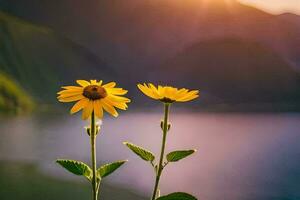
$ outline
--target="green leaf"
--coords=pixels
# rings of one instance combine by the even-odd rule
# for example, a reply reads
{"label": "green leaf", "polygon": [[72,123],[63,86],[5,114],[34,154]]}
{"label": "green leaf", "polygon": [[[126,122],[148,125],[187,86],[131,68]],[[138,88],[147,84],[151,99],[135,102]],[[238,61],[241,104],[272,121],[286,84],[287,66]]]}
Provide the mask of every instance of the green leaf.
{"label": "green leaf", "polygon": [[76,175],[83,176],[84,176],[89,180],[93,179],[92,178],[92,171],[89,166],[82,162],[73,160],[71,160],[59,159],[55,161],[67,170],[72,173]]}
{"label": "green leaf", "polygon": [[136,154],[143,159],[143,160],[152,162],[155,158],[155,156],[149,151],[141,147],[135,145],[131,143],[125,142],[123,143]]}
{"label": "green leaf", "polygon": [[197,198],[189,194],[181,192],[175,192],[177,193],[172,193],[168,195],[164,196],[162,196],[156,199],[157,200],[197,200]]}
{"label": "green leaf", "polygon": [[128,161],[126,160],[122,161],[119,161],[111,163],[106,164],[102,166],[98,169],[97,170],[97,174],[102,178],[103,178],[109,175],[119,168],[120,167],[126,162]]}
{"label": "green leaf", "polygon": [[175,151],[168,153],[166,157],[167,157],[167,161],[170,162],[175,162],[180,160],[194,153],[195,152],[197,151],[195,150],[178,150],[180,151]]}

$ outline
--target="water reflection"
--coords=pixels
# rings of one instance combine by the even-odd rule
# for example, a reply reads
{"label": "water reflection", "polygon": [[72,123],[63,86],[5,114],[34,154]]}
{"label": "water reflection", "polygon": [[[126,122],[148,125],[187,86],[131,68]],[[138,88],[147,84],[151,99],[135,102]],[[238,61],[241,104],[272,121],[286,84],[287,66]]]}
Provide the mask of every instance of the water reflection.
{"label": "water reflection", "polygon": [[[237,114],[196,114],[178,113],[171,116],[172,128],[168,137],[167,151],[178,149],[194,148],[198,149],[197,154],[183,161],[169,165],[162,176],[161,187],[164,193],[175,191],[187,191],[207,200],[224,199],[236,200],[247,199],[299,199],[300,173],[300,115],[284,114],[249,114],[245,115]],[[79,117],[61,116],[50,117],[46,116],[19,118],[2,120],[0,124],[1,135],[0,146],[0,159],[28,160],[40,163],[41,169],[48,174],[58,174],[67,178],[73,178],[53,163],[56,158],[70,158],[89,162],[89,140],[83,129],[86,122],[81,121]],[[124,114],[115,119],[108,118],[103,121],[103,128],[97,142],[98,148],[98,159],[102,162],[108,162],[120,159],[130,159],[129,163],[118,172],[111,176],[110,181],[127,187],[136,188],[142,193],[151,194],[153,179],[153,169],[130,152],[122,145],[122,141],[129,141],[147,148],[158,154],[161,137],[160,124],[161,114],[150,114],[136,113],[134,114]],[[163,177],[168,176],[168,181]]]}

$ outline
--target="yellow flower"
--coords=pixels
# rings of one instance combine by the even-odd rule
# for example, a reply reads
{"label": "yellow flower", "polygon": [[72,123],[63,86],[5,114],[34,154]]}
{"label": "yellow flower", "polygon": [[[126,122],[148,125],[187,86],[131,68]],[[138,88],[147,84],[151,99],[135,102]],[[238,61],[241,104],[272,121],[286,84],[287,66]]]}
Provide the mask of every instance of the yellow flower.
{"label": "yellow flower", "polygon": [[84,80],[78,80],[76,81],[80,86],[64,86],[62,91],[58,92],[58,97],[57,97],[60,102],[70,102],[77,101],[75,105],[72,108],[70,112],[73,114],[83,109],[82,116],[84,120],[89,118],[94,110],[96,118],[97,117],[101,119],[103,116],[103,109],[115,117],[119,116],[117,111],[116,111],[115,107],[123,110],[127,110],[127,103],[131,100],[127,98],[119,95],[125,95],[128,91],[121,88],[115,88],[116,84],[115,82],[112,82],[102,85],[102,80],[99,81],[95,80],[88,81]]}
{"label": "yellow flower", "polygon": [[199,96],[199,92],[198,90],[194,90],[190,91],[189,90],[184,88],[180,89],[168,86],[164,86],[158,85],[158,87],[156,87],[152,84],[151,83],[147,84],[143,83],[145,84],[139,84],[137,85],[138,87],[143,93],[151,98],[162,101],[162,102],[166,103],[181,102],[185,102],[190,101],[198,97]]}

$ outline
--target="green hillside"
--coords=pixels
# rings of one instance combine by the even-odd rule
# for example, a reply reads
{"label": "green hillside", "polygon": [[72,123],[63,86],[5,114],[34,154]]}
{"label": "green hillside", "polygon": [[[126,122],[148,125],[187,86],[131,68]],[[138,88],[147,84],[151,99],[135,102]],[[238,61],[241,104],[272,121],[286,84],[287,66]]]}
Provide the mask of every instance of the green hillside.
{"label": "green hillside", "polygon": [[31,98],[21,87],[6,75],[0,72],[0,113],[7,113],[16,114],[28,112],[32,110],[34,106],[33,100]]}
{"label": "green hillside", "polygon": [[56,92],[61,84],[72,84],[74,79],[83,78],[95,78],[107,80],[111,80],[111,75],[110,70],[106,67],[105,63],[84,48],[77,44],[56,34],[48,28],[40,27],[11,16],[0,11],[0,70],[8,74],[20,83],[27,90],[32,94],[34,98],[45,103],[55,102]]}

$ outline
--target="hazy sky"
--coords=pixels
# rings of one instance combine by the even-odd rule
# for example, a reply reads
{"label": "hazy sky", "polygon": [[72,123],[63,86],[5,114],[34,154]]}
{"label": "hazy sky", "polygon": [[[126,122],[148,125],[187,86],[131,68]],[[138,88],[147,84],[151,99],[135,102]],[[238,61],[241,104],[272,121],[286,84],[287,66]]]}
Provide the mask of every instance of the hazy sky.
{"label": "hazy sky", "polygon": [[270,12],[278,14],[279,13],[288,12],[292,12],[300,15],[300,0],[240,0],[240,1],[245,3],[250,4],[263,9]]}

